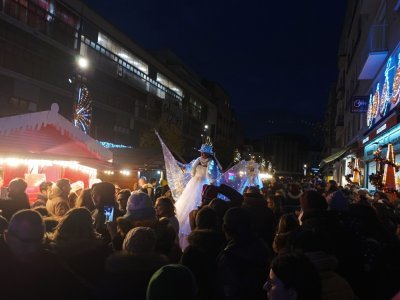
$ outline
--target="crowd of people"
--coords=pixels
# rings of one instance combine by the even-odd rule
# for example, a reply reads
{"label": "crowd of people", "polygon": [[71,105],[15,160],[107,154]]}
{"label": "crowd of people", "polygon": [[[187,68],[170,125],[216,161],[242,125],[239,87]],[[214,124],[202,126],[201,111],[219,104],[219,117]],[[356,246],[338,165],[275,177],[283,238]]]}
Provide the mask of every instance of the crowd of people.
{"label": "crowd of people", "polygon": [[262,187],[250,186],[240,193],[225,185],[205,185],[201,192],[201,204],[187,216],[191,230],[185,247],[179,246],[179,226],[174,202],[165,180],[159,187],[156,181],[140,178],[134,190],[120,189],[110,182],[95,183],[89,190],[78,184],[71,184],[68,179],[60,179],[55,183],[45,182],[41,184],[37,200],[29,204],[26,192],[27,184],[23,179],[17,178],[8,184],[8,199],[0,199],[0,234],[1,296],[5,299],[39,298],[64,299],[240,299],[391,299],[400,291],[398,276],[400,269],[400,225],[399,200],[397,194],[377,192],[373,196],[365,190],[354,187],[339,187],[335,181],[301,182],[273,180]]}

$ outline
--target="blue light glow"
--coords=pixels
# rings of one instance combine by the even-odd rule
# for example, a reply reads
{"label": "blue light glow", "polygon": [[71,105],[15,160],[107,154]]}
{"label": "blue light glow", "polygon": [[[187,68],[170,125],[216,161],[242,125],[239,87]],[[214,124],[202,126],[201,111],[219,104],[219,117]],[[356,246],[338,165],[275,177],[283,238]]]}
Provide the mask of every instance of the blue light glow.
{"label": "blue light glow", "polygon": [[108,148],[128,148],[130,149],[134,147],[131,146],[119,144],[116,144],[108,142],[102,141],[98,141],[103,147]]}

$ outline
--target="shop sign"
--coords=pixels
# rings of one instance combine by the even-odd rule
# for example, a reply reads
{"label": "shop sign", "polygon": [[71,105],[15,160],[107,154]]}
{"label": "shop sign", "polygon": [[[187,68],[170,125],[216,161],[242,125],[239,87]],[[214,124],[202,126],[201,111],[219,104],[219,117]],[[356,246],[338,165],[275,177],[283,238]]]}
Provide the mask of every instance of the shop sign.
{"label": "shop sign", "polygon": [[385,130],[386,130],[387,126],[386,123],[384,124],[376,130],[376,133],[377,135]]}
{"label": "shop sign", "polygon": [[370,96],[362,96],[360,97],[354,97],[352,101],[351,112],[352,113],[365,113],[368,111],[369,97]]}

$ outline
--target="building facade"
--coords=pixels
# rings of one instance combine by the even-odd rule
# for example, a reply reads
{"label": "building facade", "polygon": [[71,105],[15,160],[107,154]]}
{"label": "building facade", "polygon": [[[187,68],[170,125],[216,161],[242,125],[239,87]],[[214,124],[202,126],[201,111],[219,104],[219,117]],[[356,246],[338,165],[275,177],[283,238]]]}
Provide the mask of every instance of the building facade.
{"label": "building facade", "polygon": [[168,129],[175,128],[182,142],[181,155],[189,157],[196,153],[194,148],[200,145],[205,124],[211,127],[210,134],[216,141],[232,135],[237,122],[233,117],[229,117],[229,130],[220,131],[219,114],[233,114],[228,105],[219,112],[218,98],[175,56],[169,52],[165,53],[151,53],[145,50],[88,7],[80,0],[24,0],[3,0],[0,5],[0,103],[1,107],[0,116],[6,116],[49,109],[53,101],[59,104],[61,114],[73,122],[84,131],[97,140],[136,148],[142,146],[144,135],[156,127]]}
{"label": "building facade", "polygon": [[[386,156],[387,143],[396,143],[397,139],[398,89],[400,77],[399,61],[400,23],[400,1],[362,1],[354,0],[349,1],[343,27],[338,56],[338,77],[336,81],[336,106],[328,105],[329,115],[335,114],[335,121],[336,135],[335,142],[325,153],[326,157],[321,163],[331,166],[333,170],[333,178],[343,185],[347,183],[346,175],[353,175],[356,164],[361,172],[360,184],[371,190],[375,189],[369,181],[369,175],[377,172],[373,152],[382,147],[382,157]],[[399,149],[395,146],[396,160],[399,160]]]}

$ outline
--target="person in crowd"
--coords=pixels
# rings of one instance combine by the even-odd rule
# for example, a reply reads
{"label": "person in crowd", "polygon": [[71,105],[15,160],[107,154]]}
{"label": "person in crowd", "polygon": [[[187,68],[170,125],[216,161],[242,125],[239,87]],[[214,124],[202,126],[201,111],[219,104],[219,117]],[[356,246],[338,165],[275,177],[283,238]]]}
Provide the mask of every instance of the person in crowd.
{"label": "person in crowd", "polygon": [[116,220],[116,227],[115,231],[113,227],[109,227],[109,233],[112,240],[111,241],[111,245],[113,250],[116,251],[121,251],[123,242],[127,234],[134,226],[129,220],[123,217],[118,217]]}
{"label": "person in crowd", "polygon": [[337,258],[335,256],[331,255],[332,249],[327,236],[321,231],[300,230],[293,240],[293,248],[305,254],[319,272],[321,280],[321,299],[347,299],[351,300],[356,299],[352,288],[349,284],[343,277],[336,273],[338,262]]}
{"label": "person in crowd", "polygon": [[353,203],[356,203],[360,205],[365,205],[370,206],[373,198],[371,196],[368,191],[369,190],[363,189],[359,189],[357,192],[357,196],[355,202]]}
{"label": "person in crowd", "polygon": [[181,263],[189,268],[193,273],[198,284],[198,299],[213,299],[216,286],[215,287],[216,267],[216,260],[219,254],[222,250],[226,242],[225,238],[221,232],[216,230],[219,226],[216,213],[211,207],[205,206],[198,213],[196,217],[196,222],[197,226],[190,234],[188,238],[189,245],[184,251],[181,259]]}
{"label": "person in crowd", "polygon": [[225,248],[220,254],[217,260],[216,295],[216,299],[265,299],[265,295],[262,289],[262,287],[267,278],[266,270],[268,269],[271,258],[271,252],[267,245],[260,239],[257,236],[252,227],[251,217],[245,209],[241,208],[231,208],[225,213],[223,227],[226,238],[228,242]]}
{"label": "person in crowd", "polygon": [[[55,295],[60,299],[71,299],[79,295],[83,298],[90,298],[90,290],[84,287],[77,279],[59,260],[55,255],[45,250],[43,246],[43,241],[45,230],[44,223],[39,213],[33,210],[25,209],[14,214],[11,219],[7,230],[4,235],[5,246],[0,247],[0,265],[1,263],[0,274],[2,280],[0,281],[1,297],[5,299],[26,299],[27,295],[33,299],[54,299]],[[42,283],[46,283],[46,287],[44,291]]]}
{"label": "person in crowd", "polygon": [[131,222],[135,226],[144,226],[153,227],[157,220],[156,216],[156,212],[153,206],[152,202],[147,194],[141,191],[134,191],[130,196],[127,203],[127,211],[124,218]]}
{"label": "person in crowd", "polygon": [[274,219],[278,222],[282,214],[282,203],[284,202],[282,198],[282,197],[270,194],[266,197],[267,201],[267,205],[272,211],[274,215]]}
{"label": "person in crowd", "polygon": [[76,202],[78,198],[82,193],[84,189],[84,183],[81,181],[77,181],[71,184],[71,190],[68,196],[68,199],[70,208],[76,207]]}
{"label": "person in crowd", "polygon": [[48,200],[48,197],[50,193],[53,183],[51,182],[42,182],[39,186],[39,192],[37,196],[36,201],[32,203],[31,207],[34,208],[36,207],[43,206],[45,207]]}
{"label": "person in crowd", "polygon": [[150,178],[149,182],[149,186],[152,190],[151,191],[151,195],[149,195],[149,196],[153,203],[154,203],[157,198],[155,198],[155,192],[157,185],[157,180],[154,178]]}
{"label": "person in crowd", "polygon": [[0,210],[2,210],[2,215],[9,221],[12,215],[20,210],[30,208],[28,197],[25,191],[27,187],[27,183],[21,178],[15,178],[11,180],[8,186],[8,199],[4,199],[0,200]]}
{"label": "person in crowd", "polygon": [[92,213],[92,217],[94,220],[94,227],[97,232],[101,234],[106,242],[111,242],[112,236],[110,233],[110,227],[114,228],[116,218],[123,215],[119,212],[115,197],[115,188],[113,184],[109,182],[100,182],[92,186],[91,193],[95,209]]}
{"label": "person in crowd", "polygon": [[288,254],[279,255],[272,261],[268,279],[264,285],[269,300],[279,300],[283,299],[288,300],[321,300],[321,285],[318,271],[316,269],[313,265],[304,255],[288,253]]}
{"label": "person in crowd", "polygon": [[168,299],[181,300],[196,300],[196,292],[197,288],[195,279],[191,271],[184,266],[176,264],[171,264],[162,267],[153,274],[147,288],[146,299],[149,300]]}
{"label": "person in crowd", "polygon": [[58,217],[62,217],[70,208],[68,198],[71,188],[70,184],[69,179],[61,179],[56,182],[56,184],[52,186],[52,189],[50,194],[49,199],[46,204],[47,209],[53,216]]}
{"label": "person in crowd", "polygon": [[201,208],[207,205],[214,199],[218,196],[219,191],[219,187],[212,185],[205,184],[202,188],[201,195],[200,205],[191,211],[190,210],[189,217],[189,221],[190,229],[193,230],[196,226],[195,222],[196,218],[196,215]]}
{"label": "person in crowd", "polygon": [[118,204],[118,208],[122,214],[125,214],[128,200],[131,194],[131,191],[128,189],[121,189],[121,190],[117,192],[117,198],[116,200]]}
{"label": "person in crowd", "polygon": [[95,206],[92,199],[91,189],[84,189],[80,194],[77,199],[75,205],[75,207],[80,208],[78,207],[83,207],[87,209],[92,213],[95,209]]}
{"label": "person in crowd", "polygon": [[[244,194],[244,201],[242,207],[249,213],[251,217],[252,223],[259,237],[271,248],[275,231],[276,224],[272,210],[268,208],[267,203],[263,196],[258,192],[253,193],[249,192]],[[249,188],[253,189],[254,187]]]}
{"label": "person in crowd", "polygon": [[177,237],[177,233],[166,217],[161,217],[155,224],[153,228],[155,232],[157,239],[155,251],[160,254],[165,255],[170,263],[178,263],[180,260],[182,255],[182,251],[179,246]]}
{"label": "person in crowd", "polygon": [[117,252],[108,257],[105,264],[106,274],[105,281],[102,285],[107,284],[107,290],[101,289],[100,299],[145,299],[146,295],[147,286],[153,273],[158,269],[168,263],[167,258],[155,252],[156,240],[156,236],[152,228],[146,227],[137,227],[130,230],[126,236],[123,243],[123,251]]}
{"label": "person in crowd", "polygon": [[279,221],[277,230],[274,238],[273,245],[273,249],[275,253],[279,254],[286,253],[290,251],[290,240],[294,233],[299,227],[299,223],[297,218],[294,214],[291,213],[282,215]]}
{"label": "person in crowd", "polygon": [[100,235],[94,229],[92,223],[92,217],[88,209],[83,208],[74,208],[67,212],[61,219],[55,230],[50,243],[51,250],[67,264],[69,268],[89,285],[94,288],[97,281],[104,272],[104,261],[111,252],[104,244]]}
{"label": "person in crowd", "polygon": [[166,197],[160,197],[156,200],[155,205],[155,209],[157,218],[159,219],[163,218],[163,217],[168,219],[170,224],[174,229],[177,235],[178,235],[179,231],[179,223],[176,217],[175,208],[174,204],[173,203],[170,198]]}
{"label": "person in crowd", "polygon": [[[223,232],[223,218],[227,210],[231,208],[232,202],[230,201],[228,202],[223,200],[219,198],[214,198],[209,204],[208,206],[214,210],[216,214],[217,218],[217,225],[215,229],[217,231],[221,233]],[[197,215],[196,217],[196,225],[197,223]]]}
{"label": "person in crowd", "polygon": [[153,186],[149,183],[148,182],[146,177],[144,176],[143,176],[139,178],[138,183],[139,190],[147,194],[150,198],[152,197],[154,193],[153,192]]}
{"label": "person in crowd", "polygon": [[299,208],[300,204],[299,202],[301,197],[303,193],[301,189],[301,186],[297,183],[291,183],[288,190],[284,205],[284,209],[286,213],[294,212]]}
{"label": "person in crowd", "polygon": [[160,179],[160,183],[155,189],[155,193],[154,198],[156,199],[162,196],[164,196],[166,191],[170,189],[169,188],[167,180],[163,178],[164,179]]}

